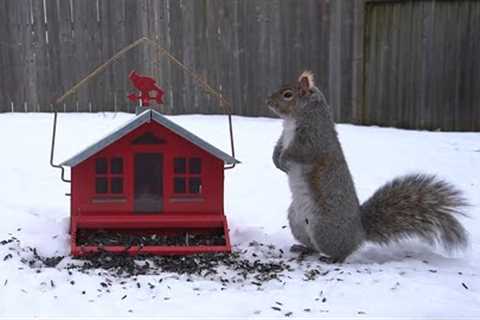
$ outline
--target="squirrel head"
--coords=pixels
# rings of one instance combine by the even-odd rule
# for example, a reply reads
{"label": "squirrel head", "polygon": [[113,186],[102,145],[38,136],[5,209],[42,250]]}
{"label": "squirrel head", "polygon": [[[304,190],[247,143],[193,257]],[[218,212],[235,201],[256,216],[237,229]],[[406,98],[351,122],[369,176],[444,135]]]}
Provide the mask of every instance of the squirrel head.
{"label": "squirrel head", "polygon": [[267,106],[275,113],[282,118],[292,117],[298,112],[300,112],[304,105],[309,101],[311,96],[318,90],[315,86],[313,74],[311,71],[304,71],[299,77],[296,82],[283,86],[269,97],[266,101]]}

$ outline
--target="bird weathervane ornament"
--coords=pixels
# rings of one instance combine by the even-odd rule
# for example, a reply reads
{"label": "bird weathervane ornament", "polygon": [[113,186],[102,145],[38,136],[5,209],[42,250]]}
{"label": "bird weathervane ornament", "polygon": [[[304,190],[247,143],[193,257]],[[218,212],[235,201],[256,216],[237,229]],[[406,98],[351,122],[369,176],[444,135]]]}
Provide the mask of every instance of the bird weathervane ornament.
{"label": "bird weathervane ornament", "polygon": [[[132,71],[129,75],[129,79],[130,79],[134,87],[140,91],[139,95],[133,94],[128,95],[128,99],[133,102],[141,101],[141,106],[148,107],[150,104],[150,100],[155,100],[159,105],[164,103],[162,99],[165,93],[160,87],[156,85],[156,80],[152,78],[138,74],[136,71]],[[151,91],[154,95],[150,95]]]}

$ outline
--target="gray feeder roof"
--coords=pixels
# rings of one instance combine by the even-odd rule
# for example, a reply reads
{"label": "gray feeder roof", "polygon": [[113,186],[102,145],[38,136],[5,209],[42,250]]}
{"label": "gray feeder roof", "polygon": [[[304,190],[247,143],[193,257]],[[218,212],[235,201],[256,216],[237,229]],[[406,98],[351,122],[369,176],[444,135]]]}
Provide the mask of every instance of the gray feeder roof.
{"label": "gray feeder roof", "polygon": [[241,163],[239,161],[222,151],[180,126],[169,120],[158,112],[151,109],[147,109],[120,128],[116,130],[94,144],[85,149],[71,158],[60,164],[63,166],[73,167],[77,165],[121,138],[133,130],[146,123],[154,121],[165,127],[214,156],[224,161],[225,164]]}

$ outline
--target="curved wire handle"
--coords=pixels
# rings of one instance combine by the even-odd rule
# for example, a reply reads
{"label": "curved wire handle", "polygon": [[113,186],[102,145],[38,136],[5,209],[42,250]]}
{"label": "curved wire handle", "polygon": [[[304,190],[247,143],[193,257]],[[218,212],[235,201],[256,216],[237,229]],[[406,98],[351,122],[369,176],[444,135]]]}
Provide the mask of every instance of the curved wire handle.
{"label": "curved wire handle", "polygon": [[[83,85],[91,80],[95,76],[105,70],[107,66],[115,62],[127,52],[141,44],[144,43],[150,44],[160,51],[161,56],[152,63],[158,65],[159,58],[165,54],[169,60],[183,69],[186,73],[190,75],[197,84],[208,94],[215,96],[218,100],[220,106],[227,115],[228,116],[231,151],[232,158],[235,158],[235,153],[233,132],[232,119],[232,104],[224,98],[222,94],[213,88],[201,77],[185,65],[157,42],[149,38],[144,36],[135,41],[123,48],[101,65],[73,86],[54,102],[59,105],[62,102],[69,96],[74,93]],[[224,166],[224,169],[231,169],[235,167],[235,162],[228,166]],[[64,180],[63,173],[64,168],[60,166],[56,166],[62,168],[62,180]],[[53,157],[53,149],[54,143],[52,143],[52,159]],[[55,116],[55,125],[56,123],[56,114]]]}

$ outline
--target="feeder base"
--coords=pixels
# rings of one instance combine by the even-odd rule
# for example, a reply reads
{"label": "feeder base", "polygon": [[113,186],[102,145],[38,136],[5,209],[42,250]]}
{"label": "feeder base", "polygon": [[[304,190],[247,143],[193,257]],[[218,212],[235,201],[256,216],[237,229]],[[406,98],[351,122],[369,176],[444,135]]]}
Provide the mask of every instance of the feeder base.
{"label": "feeder base", "polygon": [[72,219],[71,236],[71,252],[73,256],[81,256],[104,251],[114,253],[165,255],[184,255],[202,253],[232,252],[228,233],[227,221],[224,215],[212,214],[193,214],[127,215],[122,216],[114,215],[92,215],[76,216]]}

